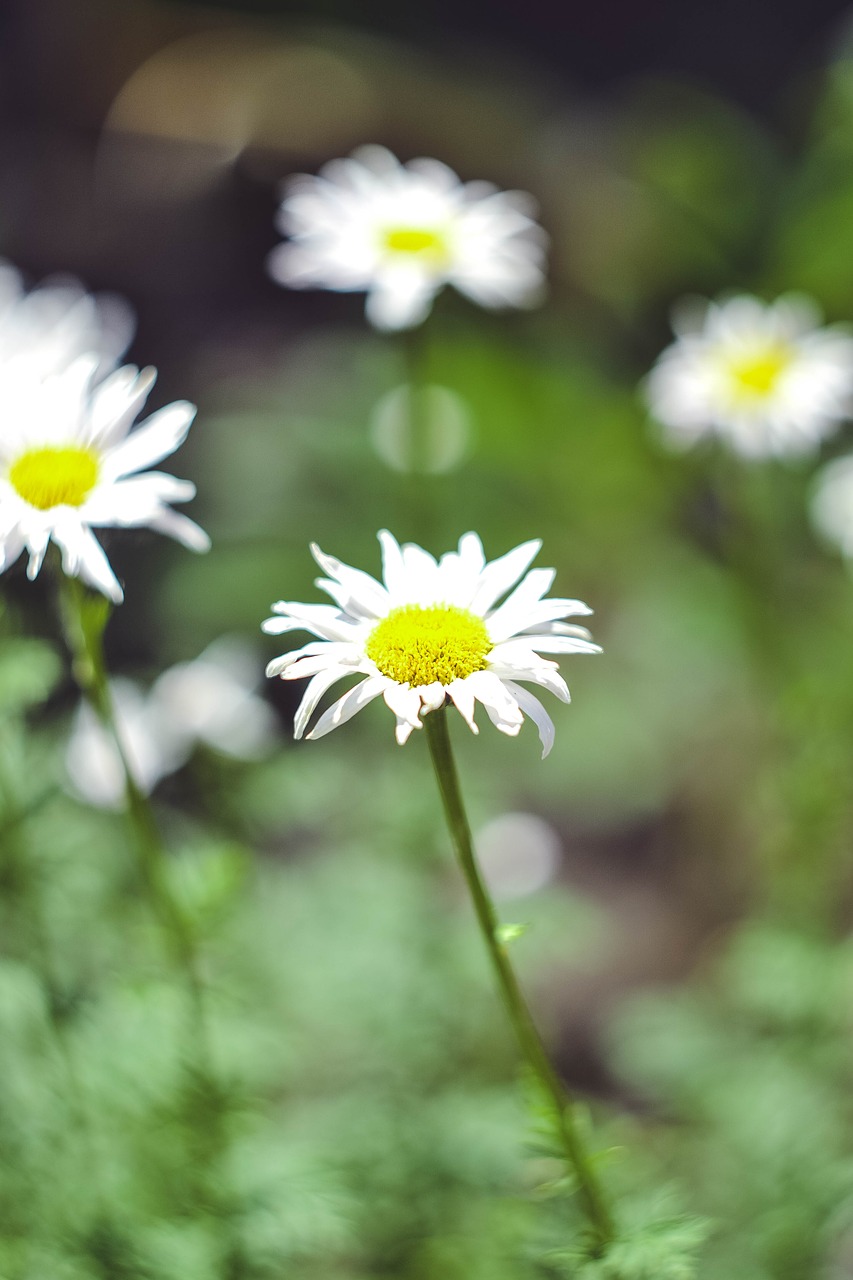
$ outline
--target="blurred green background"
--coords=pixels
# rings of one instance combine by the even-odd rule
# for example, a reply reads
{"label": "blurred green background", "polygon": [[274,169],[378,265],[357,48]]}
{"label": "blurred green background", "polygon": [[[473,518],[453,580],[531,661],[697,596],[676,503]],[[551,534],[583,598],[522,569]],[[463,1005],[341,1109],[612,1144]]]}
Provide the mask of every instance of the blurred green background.
{"label": "blurred green background", "polygon": [[[853,47],[842,11],[721,7],[712,39],[662,4],[645,24],[614,5],[567,13],[553,28],[538,9],[460,7],[402,15],[379,6],[249,7],[30,1],[6,16],[0,145],[0,251],[36,280],[59,270],[128,296],[140,319],[130,358],[161,368],[152,406],[183,396],[199,403],[199,420],[174,466],[200,488],[192,512],[214,538],[206,559],[131,531],[104,538],[128,594],[106,633],[112,671],[147,682],[227,632],[256,642],[257,670],[280,649],[257,630],[273,599],[317,599],[308,542],[376,573],[380,526],[441,552],[475,528],[491,557],[539,536],[559,594],[587,599],[604,656],[564,662],[574,704],[556,709],[557,744],[544,765],[531,726],[515,741],[453,725],[466,797],[503,916],[531,925],[512,951],[562,1074],[591,1105],[591,1136],[636,1248],[608,1270],[584,1270],[565,1249],[576,1228],[552,1159],[535,1144],[513,1053],[442,827],[424,742],[395,747],[387,713],[375,706],[320,744],[289,740],[298,691],[278,682],[263,691],[280,714],[281,740],[264,760],[238,763],[204,747],[153,796],[173,856],[174,881],[202,947],[218,1088],[196,1070],[185,1030],[185,998],[139,891],[121,817],[92,810],[70,796],[62,762],[75,695],[61,648],[50,581],[6,574],[0,657],[0,1080],[0,1277],[5,1280],[86,1280],[92,1277],[461,1280],[572,1276],[616,1280],[810,1280],[853,1276],[853,1126],[849,1103],[853,806],[852,586],[845,565],[816,539],[807,519],[816,461],[745,466],[709,446],[683,457],[665,453],[637,386],[668,338],[668,307],[682,293],[808,291],[832,321],[853,321]],[[445,160],[462,175],[534,192],[552,241],[551,296],[535,314],[489,316],[447,292],[421,333],[421,377],[440,391],[425,472],[412,472],[398,389],[407,379],[404,342],[368,331],[361,296],[283,292],[265,277],[278,182],[368,140]],[[768,37],[754,76],[735,37]],[[850,426],[825,448],[825,458],[850,448]]]}

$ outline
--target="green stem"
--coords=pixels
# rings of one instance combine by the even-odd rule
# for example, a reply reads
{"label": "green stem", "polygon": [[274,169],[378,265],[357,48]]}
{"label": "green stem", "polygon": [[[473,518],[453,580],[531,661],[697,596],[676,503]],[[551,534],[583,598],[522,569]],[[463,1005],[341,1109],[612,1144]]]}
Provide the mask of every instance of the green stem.
{"label": "green stem", "polygon": [[185,973],[199,1030],[204,1022],[203,991],[195,942],[191,928],[180,905],[174,898],[169,882],[168,857],[148,800],[136,781],[117,722],[103,650],[103,632],[108,616],[108,602],[98,600],[92,609],[85,589],[78,579],[62,575],[63,593],[63,618],[67,640],[72,656],[75,679],[116,748],[123,770],[127,814],[134,830],[139,869],[155,912],[177,963]]}
{"label": "green stem", "polygon": [[[170,887],[168,855],[149,801],[135,779],[116,718],[103,649],[103,633],[109,614],[109,603],[100,597],[91,597],[78,579],[61,575],[63,618],[75,679],[115,746],[124,772],[127,813],[135,834],[139,871],[177,967],[183,973],[190,995],[192,1019],[189,1029],[188,1059],[209,1103],[198,1127],[200,1161],[212,1169],[226,1141],[221,1108],[221,1092],[213,1067],[213,1056],[206,1012],[206,1002],[196,942],[191,925]],[[225,1273],[230,1277],[242,1274],[242,1248],[233,1233],[230,1208],[217,1202],[213,1206],[222,1233]]]}
{"label": "green stem", "polygon": [[449,830],[473,903],[481,931],[498,984],[501,996],[523,1056],[540,1085],[551,1107],[556,1128],[567,1162],[576,1177],[580,1202],[594,1235],[594,1251],[599,1254],[614,1237],[614,1223],[608,1204],[578,1130],[572,1098],[555,1071],[522,993],[506,949],[499,936],[499,921],[475,859],[471,834],[462,798],[448,730],[446,710],[442,708],[425,717],[428,743]]}

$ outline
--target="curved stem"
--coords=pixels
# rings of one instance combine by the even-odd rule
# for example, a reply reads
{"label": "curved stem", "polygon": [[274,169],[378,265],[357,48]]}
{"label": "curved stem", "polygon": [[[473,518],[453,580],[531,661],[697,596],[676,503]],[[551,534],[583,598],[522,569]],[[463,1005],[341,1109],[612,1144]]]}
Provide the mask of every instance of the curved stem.
{"label": "curved stem", "polygon": [[[182,972],[189,991],[191,1010],[188,1044],[188,1061],[210,1104],[196,1129],[202,1162],[212,1169],[225,1144],[220,1088],[216,1078],[197,946],[192,927],[170,886],[168,854],[147,797],[137,783],[116,719],[103,648],[103,632],[111,610],[107,600],[90,595],[78,579],[61,575],[63,618],[75,679],[116,748],[124,773],[127,814],[134,830],[139,871],[177,967]],[[220,1204],[216,1210],[223,1237],[226,1273],[230,1277],[242,1274],[242,1250],[239,1242],[232,1234],[231,1213]]]}
{"label": "curved stem", "polygon": [[79,579],[63,576],[63,622],[73,661],[73,672],[75,679],[116,748],[123,770],[127,812],[134,831],[139,869],[153,907],[176,961],[185,973],[199,1030],[204,1021],[202,988],[196,947],[191,928],[169,885],[167,854],[148,800],[136,781],[116,719],[103,650],[103,631],[109,615],[109,604],[104,600],[89,600]]}
{"label": "curved stem", "polygon": [[505,946],[500,940],[498,918],[475,859],[471,834],[463,803],[448,730],[446,710],[442,708],[425,717],[428,743],[449,830],[473,903],[480,928],[498,984],[502,999],[523,1056],[540,1085],[553,1111],[553,1117],[566,1160],[576,1178],[580,1202],[594,1235],[595,1249],[599,1253],[614,1238],[614,1223],[604,1193],[578,1131],[572,1098],[555,1071],[520,988]]}

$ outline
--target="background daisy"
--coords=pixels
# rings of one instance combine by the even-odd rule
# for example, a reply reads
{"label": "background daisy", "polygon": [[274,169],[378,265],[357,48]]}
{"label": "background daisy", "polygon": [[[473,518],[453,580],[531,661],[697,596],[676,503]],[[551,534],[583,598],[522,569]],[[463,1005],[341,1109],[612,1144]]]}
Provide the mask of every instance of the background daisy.
{"label": "background daisy", "polygon": [[665,439],[676,447],[688,446],[704,435],[717,435],[738,454],[752,458],[802,454],[812,451],[822,439],[832,434],[853,407],[853,338],[841,329],[821,328],[818,307],[805,297],[786,296],[767,306],[756,298],[744,295],[719,302],[682,304],[673,317],[677,340],[663,352],[647,380],[645,390],[651,413],[663,426]]}
{"label": "background daisy", "polygon": [[437,292],[448,283],[485,308],[530,307],[542,299],[547,236],[535,221],[536,205],[531,197],[519,191],[502,192],[486,181],[462,183],[449,167],[434,159],[416,159],[403,166],[386,148],[365,145],[347,158],[328,162],[317,176],[300,175],[289,180],[277,220],[278,229],[291,239],[272,252],[267,263],[275,280],[292,287],[318,287],[342,291],[367,291],[366,317],[379,329],[404,329],[425,320]]}

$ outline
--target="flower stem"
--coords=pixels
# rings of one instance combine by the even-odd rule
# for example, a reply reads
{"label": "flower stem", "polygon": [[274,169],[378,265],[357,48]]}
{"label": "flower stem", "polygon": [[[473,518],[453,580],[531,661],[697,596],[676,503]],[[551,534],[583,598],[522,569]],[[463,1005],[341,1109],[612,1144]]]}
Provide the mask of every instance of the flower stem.
{"label": "flower stem", "polygon": [[614,1222],[604,1194],[578,1130],[573,1101],[554,1069],[521,990],[506,949],[499,937],[499,921],[476,861],[470,829],[463,803],[450,740],[445,707],[425,716],[428,743],[449,830],[473,903],[482,935],[493,967],[502,999],[523,1056],[541,1087],[552,1110],[557,1133],[567,1162],[576,1179],[580,1202],[594,1236],[594,1252],[599,1254],[614,1237]]}
{"label": "flower stem", "polygon": [[168,859],[157,824],[147,799],[136,781],[116,720],[103,649],[103,631],[109,616],[109,604],[100,598],[90,598],[78,579],[62,575],[63,592],[62,599],[64,628],[72,656],[74,677],[115,746],[123,769],[127,812],[134,831],[140,873],[175,960],[185,974],[199,1031],[204,1023],[202,986],[196,947],[191,928],[179,903],[175,900],[169,884]]}
{"label": "flower stem", "polygon": [[[200,1164],[213,1174],[227,1142],[222,1105],[224,1092],[216,1076],[197,946],[192,926],[169,884],[168,854],[147,797],[136,782],[115,714],[103,648],[103,632],[111,610],[108,601],[88,593],[78,579],[62,575],[62,608],[65,631],[72,658],[75,679],[116,747],[124,772],[127,813],[135,834],[139,870],[177,968],[182,972],[189,991],[191,1012],[187,1050],[195,1085],[202,1089],[203,1114],[192,1108],[197,1120],[197,1152]],[[223,1245],[223,1274],[230,1278],[243,1275],[242,1246],[233,1231],[232,1212],[218,1190],[199,1190],[200,1201],[217,1219]]]}

